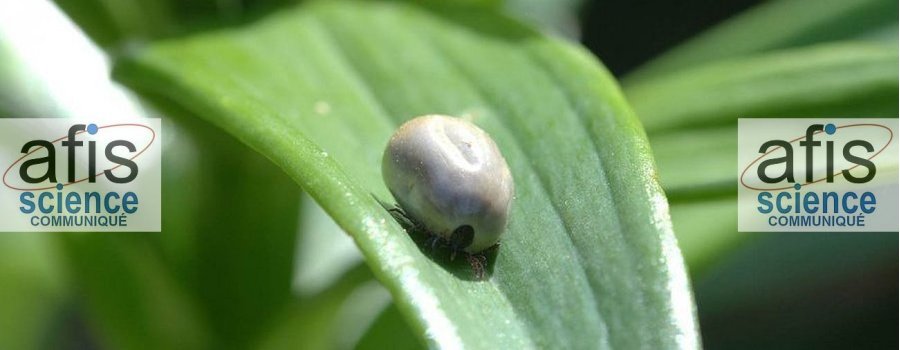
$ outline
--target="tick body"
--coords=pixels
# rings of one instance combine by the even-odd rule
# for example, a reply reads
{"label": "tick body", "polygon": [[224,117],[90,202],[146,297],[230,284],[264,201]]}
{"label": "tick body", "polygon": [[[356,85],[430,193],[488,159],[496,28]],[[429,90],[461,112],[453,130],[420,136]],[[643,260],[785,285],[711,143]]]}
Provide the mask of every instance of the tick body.
{"label": "tick body", "polygon": [[471,262],[473,257],[497,244],[506,227],[514,192],[513,180],[507,164],[498,147],[488,134],[470,122],[457,118],[438,115],[430,115],[415,118],[406,122],[393,134],[384,153],[382,167],[384,180],[405,216],[413,223],[451,248],[454,255],[457,251],[466,253]]}

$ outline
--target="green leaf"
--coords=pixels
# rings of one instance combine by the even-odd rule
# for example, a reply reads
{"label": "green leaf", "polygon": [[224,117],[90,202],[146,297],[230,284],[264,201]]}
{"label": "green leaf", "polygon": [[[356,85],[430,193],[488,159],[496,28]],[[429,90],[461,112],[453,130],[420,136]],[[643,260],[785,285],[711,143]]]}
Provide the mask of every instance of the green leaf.
{"label": "green leaf", "polygon": [[55,4],[77,23],[82,30],[98,45],[106,47],[132,39],[145,40],[152,37],[170,33],[175,27],[172,1],[142,1],[128,0],[118,1],[96,0],[54,0]]}
{"label": "green leaf", "polygon": [[77,291],[86,304],[90,323],[101,343],[111,348],[132,349],[158,348],[181,349],[192,349],[206,347],[211,343],[210,334],[202,317],[183,288],[169,271],[146,235],[122,235],[118,233],[89,233],[77,235],[64,235],[60,236],[70,272],[77,285]]}
{"label": "green leaf", "polygon": [[[267,321],[290,301],[292,270],[300,190],[281,169],[222,131],[170,105],[160,104],[167,115],[180,117],[176,125],[169,119],[163,120],[163,220],[161,233],[126,235],[65,233],[48,237],[60,241],[66,260],[59,265],[68,267],[77,295],[66,305],[56,300],[64,297],[41,290],[36,282],[46,275],[34,270],[28,280],[20,278],[16,288],[6,288],[10,298],[18,293],[47,294],[41,308],[33,307],[32,298],[16,297],[18,307],[1,307],[9,313],[0,313],[0,322],[19,320],[19,324],[9,336],[0,332],[0,343],[13,345],[35,332],[44,332],[39,338],[53,338],[53,344],[81,334],[46,328],[45,314],[69,312],[63,306],[73,309],[90,324],[90,341],[112,348],[156,348],[241,347],[257,340]],[[49,4],[38,3],[27,10],[45,21],[56,39],[32,44],[13,26],[0,26],[0,71],[0,87],[0,101],[15,102],[16,110],[6,110],[7,103],[0,103],[0,116],[89,116],[93,118],[123,118],[142,110],[111,83],[102,53]],[[74,74],[51,63],[24,59],[38,52],[73,58],[87,68]],[[10,240],[10,249],[27,253],[35,259],[53,257],[33,247],[39,240]],[[49,88],[63,83],[82,86],[86,89]],[[59,319],[60,328],[70,329],[72,321]],[[19,257],[5,253],[12,263]],[[31,311],[27,317],[15,313]]]}
{"label": "green leaf", "polygon": [[[295,300],[272,320],[267,332],[257,344],[260,349],[348,349],[359,340],[382,310],[390,303],[390,296],[386,289],[375,280],[369,267],[362,263],[362,256],[352,240],[307,194],[301,201],[301,215],[300,240],[297,245],[293,283]],[[413,337],[411,341],[418,344],[420,339]]]}
{"label": "green leaf", "polygon": [[[207,317],[219,343],[239,347],[252,341],[264,330],[265,323],[291,301],[291,281],[301,193],[288,177],[264,158],[210,125],[195,119],[196,125],[180,129],[183,138],[191,135],[195,156],[187,166],[195,172],[191,178],[174,178],[165,191],[164,203],[194,204],[183,227],[166,221],[176,218],[178,214],[167,212],[163,225],[164,241],[184,240],[176,271]],[[178,201],[179,192],[191,192],[192,198]],[[175,153],[189,151],[174,145],[168,152]]]}
{"label": "green leaf", "polygon": [[[655,172],[643,132],[610,75],[588,53],[547,38],[497,15],[450,7],[434,9],[394,3],[315,3],[278,13],[242,28],[219,31],[155,44],[117,67],[117,77],[138,90],[163,95],[228,131],[276,163],[319,203],[356,242],[376,276],[389,290],[414,331],[432,346],[480,348],[567,347],[665,348],[698,346],[694,308],[683,263],[671,231],[665,198],[655,180]],[[382,149],[398,123],[424,113],[445,113],[469,118],[493,135],[509,161],[518,187],[511,222],[488,281],[472,281],[468,271],[432,262],[371,196],[390,199],[379,172]]]}
{"label": "green leaf", "polygon": [[747,236],[736,232],[735,186],[736,182],[737,117],[801,117],[822,116],[845,117],[896,117],[898,86],[896,45],[847,42],[814,46],[754,55],[744,58],[717,61],[644,80],[626,87],[626,92],[648,130],[660,172],[660,180],[673,204],[672,215],[680,245],[693,275],[699,276],[717,259],[743,241]]}
{"label": "green leaf", "polygon": [[734,194],[737,123],[738,117],[799,117],[822,116],[847,117],[897,117],[898,74],[896,46],[853,43],[841,43],[789,50],[737,60],[721,61],[698,68],[688,69],[628,87],[626,93],[647,127],[660,171],[661,182],[670,198],[677,200],[714,195]]}
{"label": "green leaf", "polygon": [[421,349],[422,345],[416,342],[416,336],[403,321],[402,316],[396,306],[391,304],[380,314],[373,324],[356,345],[355,348],[359,350],[375,350],[388,348],[399,350],[410,350]]}
{"label": "green leaf", "polygon": [[657,77],[645,83],[630,85],[626,88],[626,93],[649,133],[676,128],[715,125],[735,125],[738,117],[770,117],[815,116],[819,115],[884,117],[897,115],[898,73],[898,46],[862,43],[839,43],[789,50],[745,58],[722,61]]}
{"label": "green leaf", "polygon": [[300,233],[295,254],[294,263],[293,287],[294,293],[302,298],[318,294],[331,285],[349,270],[362,263],[362,256],[350,236],[345,233],[324,210],[307,195],[303,195],[301,200]]}
{"label": "green leaf", "polygon": [[584,1],[580,0],[562,0],[554,1],[532,0],[506,0],[502,2],[504,12],[515,18],[538,27],[545,32],[558,35],[575,40],[579,37],[580,31],[578,11],[582,6]]}
{"label": "green leaf", "polygon": [[774,0],[758,6],[720,24],[653,60],[628,76],[625,81],[629,84],[652,78],[660,74],[727,58],[744,57],[750,54],[833,41],[853,39],[871,39],[897,43],[897,17],[898,5],[897,1],[873,0],[820,0],[813,2],[806,0]]}
{"label": "green leaf", "polygon": [[[736,195],[737,141],[737,128],[733,126],[724,127],[692,128],[678,129],[674,131],[651,134],[651,144],[660,172],[660,180],[671,202],[686,199],[699,199],[729,194]],[[678,229],[679,234],[684,232]]]}
{"label": "green leaf", "polygon": [[286,4],[296,3],[296,0],[242,0],[238,1],[188,0],[52,0],[62,10],[98,45],[108,49],[115,50],[130,43],[156,39],[211,26],[217,26],[237,23],[275,9]]}
{"label": "green leaf", "polygon": [[0,348],[9,349],[36,349],[51,342],[46,339],[59,315],[59,310],[65,303],[70,287],[64,280],[64,276],[58,263],[58,253],[50,235],[29,232],[23,233],[13,233],[5,232],[0,235],[0,280],[4,281],[4,286],[0,290]]}
{"label": "green leaf", "polygon": [[717,260],[724,257],[725,253],[735,248],[740,244],[755,237],[754,234],[737,232],[737,198],[732,196],[717,198],[704,198],[703,200],[674,203],[671,208],[674,227],[677,233],[678,241],[692,276],[703,276]]}
{"label": "green leaf", "polygon": [[255,348],[268,349],[326,349],[349,348],[362,336],[369,324],[389,302],[389,297],[383,287],[374,281],[371,271],[367,266],[360,264],[348,271],[324,291],[312,297],[302,298],[286,308],[282,314],[274,318],[275,322],[270,332],[266,334]]}

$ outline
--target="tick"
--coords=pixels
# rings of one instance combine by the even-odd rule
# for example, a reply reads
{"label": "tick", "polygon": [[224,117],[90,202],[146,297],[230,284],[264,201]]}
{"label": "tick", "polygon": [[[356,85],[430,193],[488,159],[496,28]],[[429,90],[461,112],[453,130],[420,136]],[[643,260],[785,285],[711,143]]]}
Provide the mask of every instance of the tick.
{"label": "tick", "polygon": [[507,163],[496,144],[487,133],[475,125],[462,119],[443,115],[427,115],[412,119],[402,124],[389,140],[382,161],[382,173],[385,183],[399,205],[388,210],[407,230],[425,233],[432,250],[439,246],[449,248],[451,260],[458,254],[464,254],[471,266],[476,279],[483,279],[487,260],[484,253],[497,247],[501,236],[506,229],[514,193],[514,182]]}

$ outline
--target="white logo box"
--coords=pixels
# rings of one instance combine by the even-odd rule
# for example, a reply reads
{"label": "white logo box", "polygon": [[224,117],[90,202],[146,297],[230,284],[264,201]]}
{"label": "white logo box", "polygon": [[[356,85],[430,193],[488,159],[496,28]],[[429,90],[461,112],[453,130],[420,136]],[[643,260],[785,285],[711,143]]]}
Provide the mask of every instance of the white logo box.
{"label": "white logo box", "polygon": [[161,228],[161,121],[154,118],[126,119],[117,121],[61,118],[14,118],[0,120],[0,170],[3,176],[0,188],[0,232],[137,231],[159,232]]}
{"label": "white logo box", "polygon": [[[886,118],[740,118],[738,124],[738,167],[738,230],[742,232],[889,232],[898,230],[898,119]],[[792,165],[788,170],[788,148],[792,154]],[[767,142],[771,143],[761,153],[761,147]]]}

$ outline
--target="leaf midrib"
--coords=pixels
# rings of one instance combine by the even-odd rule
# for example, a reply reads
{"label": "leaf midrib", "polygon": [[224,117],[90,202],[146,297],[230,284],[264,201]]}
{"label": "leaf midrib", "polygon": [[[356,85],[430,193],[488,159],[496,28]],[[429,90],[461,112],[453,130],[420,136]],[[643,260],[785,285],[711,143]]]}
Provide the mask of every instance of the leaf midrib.
{"label": "leaf midrib", "polygon": [[[578,248],[573,237],[573,230],[570,222],[564,220],[560,212],[560,202],[550,195],[547,186],[547,179],[545,174],[537,171],[532,164],[528,163],[527,165],[531,173],[539,179],[538,183],[543,195],[550,203],[554,211],[554,217],[565,228],[567,236],[567,248],[576,255],[580,262],[580,273],[592,284],[590,291],[593,297],[591,303],[598,316],[601,310],[595,301],[599,296],[596,289],[598,282],[584,267],[585,258],[582,249]],[[566,99],[568,107],[568,114],[573,114],[573,121],[582,126],[581,131],[584,137],[591,140],[594,154],[603,174],[601,180],[608,194],[613,193],[609,179],[608,170],[594,138],[585,130],[586,126],[581,114],[577,112],[571,96],[567,90],[563,95]],[[501,115],[495,111],[503,110],[487,98],[484,90],[471,82],[471,76],[447,53],[445,48],[429,43],[440,42],[439,40],[427,40],[422,31],[417,31],[418,37],[422,38],[421,43],[440,52],[444,52],[444,56],[454,65],[455,71],[467,77],[466,81],[473,90],[478,92],[480,101],[489,106],[489,110],[493,111],[495,115]],[[347,50],[342,48],[339,40],[332,40],[337,43],[336,47],[342,54],[337,56],[352,58],[343,62],[354,74],[355,78],[364,85],[372,87],[362,76],[358,67],[353,61],[353,57]],[[614,197],[610,196],[612,205],[616,211],[615,220],[615,226],[618,232],[622,232],[622,227],[621,217],[623,208]],[[538,68],[550,80],[558,82],[543,65],[536,64],[534,57],[530,55],[529,60],[532,66]],[[521,144],[518,134],[506,131],[510,135],[517,149],[523,154],[529,154]],[[639,292],[634,297],[640,300],[644,300],[644,290],[637,288],[631,290]],[[606,329],[605,321],[600,315],[598,321],[600,326]],[[328,27],[320,23],[318,24],[325,33],[331,31]],[[627,243],[633,242],[620,235],[621,241]],[[387,106],[381,104],[383,110],[391,110]],[[402,121],[402,116],[396,114],[399,118],[395,118],[398,122]],[[634,254],[628,254],[629,258],[634,262]],[[639,266],[636,262],[629,266]],[[377,97],[374,101],[382,101]]]}
{"label": "leaf midrib", "polygon": [[[325,40],[332,47],[339,53],[334,57],[339,57],[339,62],[348,69],[355,81],[366,88],[367,93],[377,91],[363,76],[360,70],[352,59],[343,59],[355,57],[340,45],[341,41],[335,39],[334,35],[329,28],[316,18],[310,21],[317,24],[322,34],[323,33],[333,40]],[[378,114],[378,117],[386,120],[393,125],[398,126],[405,120],[401,114],[390,112],[390,108],[385,105],[380,98],[374,96],[370,101],[376,104],[383,113]],[[491,281],[487,281],[497,293],[497,295],[503,296],[503,300],[507,305],[513,306],[506,294]],[[569,228],[556,211],[555,216],[566,228],[568,233]],[[545,197],[550,198],[550,197],[541,181],[541,188]],[[516,142],[516,147],[524,154],[515,135],[511,134]],[[529,167],[533,174],[537,174],[530,162]],[[515,307],[509,308],[518,314],[518,310]],[[582,268],[581,273],[587,277],[586,271]],[[527,317],[521,317],[516,320],[527,319]],[[579,259],[584,259],[582,258],[579,253]],[[553,209],[556,210],[555,204]]]}
{"label": "leaf midrib", "polygon": [[[595,219],[585,218],[585,220],[594,220],[593,223],[587,222],[585,228],[579,231],[580,223],[580,214],[576,211],[566,209],[567,202],[563,202],[564,197],[554,198],[550,192],[555,181],[547,182],[560,177],[554,177],[555,172],[549,170],[548,161],[541,163],[529,163],[528,160],[535,157],[524,157],[520,171],[527,169],[521,176],[532,185],[531,190],[537,195],[536,199],[546,202],[542,205],[535,201],[536,207],[532,206],[531,210],[552,210],[552,218],[537,220],[541,224],[548,224],[555,234],[564,229],[566,235],[563,239],[561,234],[553,240],[554,249],[561,249],[562,254],[573,255],[576,259],[566,258],[566,264],[571,264],[579,266],[571,266],[572,271],[567,270],[562,273],[569,273],[580,269],[580,275],[587,277],[578,282],[578,293],[574,294],[581,303],[555,303],[563,306],[570,305],[579,305],[584,307],[583,311],[572,310],[580,314],[584,314],[580,320],[588,320],[598,316],[598,324],[606,328],[608,320],[603,318],[603,310],[612,310],[612,321],[619,325],[616,329],[623,330],[622,326],[636,325],[644,323],[664,325],[669,319],[665,321],[652,321],[652,317],[660,315],[658,310],[665,314],[670,306],[664,302],[660,303],[660,299],[665,297],[662,292],[667,290],[666,286],[658,287],[660,282],[665,282],[665,272],[656,268],[657,262],[638,260],[634,253],[648,251],[655,258],[665,258],[660,256],[659,244],[666,244],[656,240],[660,235],[659,228],[655,226],[654,221],[649,225],[625,217],[623,222],[623,211],[630,209],[652,214],[654,219],[658,216],[657,210],[653,206],[634,204],[622,201],[615,195],[622,195],[621,187],[636,190],[646,189],[647,193],[641,192],[637,198],[643,198],[649,195],[655,199],[652,189],[641,187],[647,185],[642,182],[628,180],[620,173],[613,173],[611,178],[610,172],[614,169],[606,169],[608,161],[623,152],[640,152],[645,148],[638,144],[641,140],[633,134],[639,130],[634,129],[636,124],[632,120],[617,118],[618,113],[623,113],[621,107],[617,106],[617,94],[605,85],[599,86],[600,90],[592,90],[598,86],[591,85],[590,90],[601,95],[611,97],[614,101],[605,101],[598,105],[599,111],[595,111],[589,108],[585,111],[585,94],[578,95],[574,87],[563,84],[553,73],[566,75],[565,67],[552,65],[556,61],[546,61],[550,59],[540,55],[532,50],[525,50],[527,54],[524,60],[517,61],[517,69],[527,69],[531,75],[546,84],[564,92],[555,98],[555,106],[565,113],[571,113],[576,115],[566,117],[568,129],[580,138],[587,137],[591,143],[588,147],[586,141],[575,155],[589,158],[590,166],[581,167],[580,171],[591,170],[599,170],[597,175],[605,183],[595,190],[604,190],[608,195],[597,200],[583,203],[586,208],[599,208],[603,210],[603,217],[610,219],[599,222]],[[321,139],[321,135],[311,134],[312,137],[304,134],[302,126],[294,122],[300,109],[293,109],[288,102],[264,96],[264,90],[255,91],[250,96],[253,101],[244,101],[244,105],[237,104],[232,106],[228,102],[224,107],[208,108],[201,108],[200,112],[220,111],[228,114],[226,121],[219,121],[215,123],[229,130],[250,145],[256,144],[256,150],[265,149],[270,152],[261,152],[286,169],[296,181],[307,186],[318,186],[324,182],[333,184],[316,190],[320,201],[330,202],[325,197],[333,195],[349,195],[351,191],[356,198],[354,202],[367,205],[366,199],[372,199],[362,195],[368,190],[384,191],[378,180],[368,176],[364,179],[354,179],[352,175],[360,175],[355,172],[363,169],[367,175],[375,172],[370,169],[351,166],[347,168],[333,159],[321,159],[316,154],[325,151],[313,140]],[[311,59],[311,64],[322,60],[339,58],[338,64],[324,63],[328,69],[338,69],[345,66],[345,72],[321,75],[315,73],[303,72],[291,72],[295,78],[300,77],[312,79],[321,79],[338,78],[342,83],[329,86],[345,88],[355,94],[364,94],[363,98],[352,98],[350,102],[361,113],[381,121],[381,125],[373,125],[379,129],[379,134],[387,132],[382,127],[396,126],[401,119],[407,116],[391,113],[397,111],[389,109],[390,105],[403,109],[403,104],[397,104],[399,95],[393,94],[389,87],[384,91],[375,89],[372,81],[364,78],[379,77],[381,73],[370,71],[362,72],[359,66],[359,60],[365,59],[365,55],[355,56],[348,55],[348,50],[338,44],[350,45],[344,42],[329,40],[322,40],[321,36],[336,36],[331,31],[337,31],[343,27],[329,27],[332,23],[328,21],[320,22],[316,16],[302,15],[304,27],[292,27],[295,29],[318,28],[306,34],[304,40],[320,41],[316,45],[316,49],[333,52],[314,55]],[[399,268],[401,264],[408,265],[409,269],[401,268],[404,273],[428,267],[420,271],[432,272],[431,261],[414,256],[400,260],[396,257],[378,252],[378,244],[383,241],[411,243],[402,236],[402,230],[396,229],[394,225],[382,225],[373,228],[366,225],[365,220],[372,218],[376,219],[381,218],[383,213],[375,213],[378,209],[370,208],[353,210],[342,208],[332,201],[332,205],[323,205],[329,213],[339,219],[343,218],[345,222],[341,226],[348,230],[356,232],[355,239],[364,252],[368,249],[370,261],[385,259],[390,261],[372,266],[381,271],[377,276],[391,289],[395,296],[402,296],[399,301],[406,304],[404,311],[410,318],[418,321],[415,327],[424,332],[433,325],[431,320],[422,313],[422,309],[415,305],[415,301],[404,297],[415,296],[403,284],[409,280],[401,275],[400,271],[389,270]],[[481,283],[469,285],[453,280],[443,280],[437,277],[443,274],[429,276],[416,276],[416,282],[430,290],[435,294],[446,296],[447,294],[440,291],[440,287],[452,287],[454,292],[472,291],[484,288],[482,297],[487,297],[488,302],[476,304],[496,306],[509,311],[511,316],[505,316],[499,320],[509,317],[516,318],[504,334],[512,335],[516,338],[522,337],[522,342],[531,342],[559,338],[559,335],[543,333],[544,327],[540,327],[536,333],[530,335],[525,330],[534,330],[533,326],[542,324],[534,319],[542,309],[539,300],[532,298],[519,298],[514,305],[511,300],[503,291],[510,291],[510,286],[521,285],[536,285],[532,283],[517,282],[517,278],[527,278],[527,275],[519,277],[514,276],[510,283],[493,283],[486,285]],[[461,95],[472,103],[479,101],[488,106],[492,115],[503,116],[496,111],[505,111],[519,115],[527,112],[520,109],[509,109],[512,105],[500,103],[506,100],[495,101],[487,98],[487,95],[504,97],[509,95],[494,89],[483,88],[478,84],[474,84],[473,74],[480,71],[475,61],[462,60],[463,56],[458,56],[446,63],[441,61],[440,65],[450,65],[448,72],[462,73],[465,79],[454,80],[454,86],[470,89],[477,92]],[[507,136],[507,143],[511,145],[518,155],[531,155],[540,150],[528,145],[523,145],[522,134],[513,133],[509,130],[523,130],[529,135],[533,134],[544,123],[533,124],[522,120],[515,128],[509,129],[510,123],[501,123],[496,127]],[[579,248],[577,242],[585,243],[592,238],[599,237],[615,244],[612,248],[608,246],[600,252],[609,255],[606,262],[614,262],[617,269],[625,271],[606,271],[601,264],[591,264],[587,266],[585,256],[586,246]],[[668,339],[666,335],[653,337],[653,329],[637,329],[633,332],[614,332],[617,334],[607,334],[599,338],[604,341],[614,340],[618,337],[623,344],[665,344],[664,339]],[[212,46],[204,45],[192,48],[201,50],[227,48],[231,46],[243,51],[249,48],[256,50],[265,46],[258,43],[250,47],[248,39],[253,39],[258,37],[242,35],[238,37],[220,37],[213,41]],[[443,46],[437,47],[435,51],[446,50],[459,46],[463,47],[470,43],[470,38],[453,36],[443,37],[438,29],[443,28],[430,26],[429,29],[432,36],[443,39],[448,42],[440,41]],[[461,317],[465,319],[475,315],[484,316],[485,314],[476,310],[459,310],[445,309],[440,311],[451,320]],[[338,131],[342,125],[355,129],[359,128],[353,123],[361,118],[334,118],[338,119],[324,124],[330,131]],[[278,155],[276,152],[297,153],[297,149],[293,149],[298,142],[305,144],[309,150],[307,156],[316,159],[302,160],[297,160],[285,155]],[[222,97],[229,98],[228,92],[214,88],[201,94],[211,100],[204,102],[199,102],[203,105],[216,106],[216,99]],[[612,137],[611,142],[627,142],[622,147],[604,148],[606,152],[600,152],[601,147],[591,135]],[[287,112],[279,110],[272,111],[270,105],[268,115],[241,116],[246,113],[254,114],[256,110],[263,110],[266,106],[261,105],[267,101],[273,101],[276,105],[288,108]],[[484,330],[459,339],[469,345],[491,343],[486,339],[482,342],[477,339],[479,335],[491,334]],[[191,80],[184,83],[186,91],[190,91],[192,87],[203,87],[203,74],[191,74]],[[295,45],[295,49],[285,51],[278,55],[282,57],[269,63],[284,64],[285,60],[298,53]],[[290,86],[280,75],[274,85],[275,93],[290,93],[291,89],[282,89],[278,86]],[[621,287],[623,293],[615,292],[619,289],[609,289],[610,285],[604,283],[605,288],[596,288],[598,284],[597,279],[614,282],[613,284]],[[468,301],[452,299],[448,302],[442,301],[438,304],[453,307],[465,306]],[[598,126],[607,124],[617,129],[621,128],[625,135],[618,135],[611,131],[597,130]],[[611,304],[611,300],[625,301],[626,306],[622,309],[625,314],[617,314],[617,308]],[[273,129],[275,135],[282,135],[286,142],[278,142],[265,133],[264,129]],[[270,118],[279,120],[277,124],[263,127],[252,125],[256,122],[262,122]],[[414,31],[419,40],[410,40],[410,43],[419,42],[431,43],[428,37],[422,33]],[[590,184],[593,191],[596,181],[589,181],[579,176],[578,180],[572,183],[581,185]],[[638,167],[630,167],[644,169],[646,160],[643,154],[638,154]],[[572,326],[575,322],[560,322],[561,319],[554,322],[547,323],[551,328],[555,325]],[[406,250],[409,246],[405,243],[400,245],[405,255],[418,253],[417,250]],[[367,134],[366,142],[356,142],[362,144],[367,144],[377,141],[377,137],[371,137],[372,132]],[[237,84],[226,88],[253,88],[253,83],[248,84]],[[198,63],[214,63],[215,59],[204,55],[198,55],[205,60]],[[606,301],[601,305],[598,298],[610,293],[613,298]],[[351,30],[346,33],[341,32],[343,36],[351,35],[351,39],[362,34]],[[246,53],[237,53],[237,56],[230,57],[229,60],[239,62]],[[279,37],[271,36],[272,32],[267,30],[266,38],[270,43],[278,44],[272,41]],[[499,46],[489,52],[505,52],[507,46]],[[162,68],[168,71],[173,63],[164,61]],[[303,177],[316,177],[316,173],[333,179],[315,179]],[[181,56],[164,51],[164,55],[177,59]],[[616,232],[593,232],[598,228],[613,230]],[[527,245],[526,251],[537,251],[534,245]],[[277,69],[264,69],[267,74],[277,73]],[[268,29],[284,29],[280,23]],[[374,155],[370,148],[366,153],[366,159]],[[536,64],[538,58],[543,59],[544,66]],[[167,80],[176,81],[184,80],[173,76]],[[654,291],[660,291],[649,298],[645,295]],[[184,70],[172,69],[173,73],[184,73]],[[646,299],[651,304],[642,306],[643,302],[638,302]],[[595,71],[587,70],[591,77],[595,77]],[[531,95],[542,93],[538,90],[531,90]],[[248,132],[240,129],[249,127],[255,130]],[[571,65],[581,63],[577,60],[570,60]],[[623,253],[609,253],[608,249],[612,249]],[[426,93],[425,98],[434,98],[434,95]],[[629,334],[633,335],[637,334],[634,339],[628,340]],[[320,168],[324,163],[331,163],[328,167]],[[313,165],[305,170],[302,164]],[[401,18],[407,19],[403,16],[392,16],[393,19]],[[563,55],[572,55],[572,52],[564,51]],[[183,98],[168,92],[172,96],[182,100]],[[587,117],[597,117],[600,121],[595,121]],[[360,49],[354,46],[350,46],[358,53]],[[424,104],[419,104],[418,108],[423,110]],[[516,249],[525,248],[520,246],[517,241]],[[649,285],[654,289],[641,289]],[[554,293],[549,294],[544,293],[545,296],[558,295]],[[377,189],[373,189],[366,185],[377,186]],[[313,99],[305,99],[304,105]],[[481,83],[485,82],[484,77],[480,77]],[[400,84],[410,88],[411,84]],[[603,261],[603,259],[594,259],[590,261]],[[212,69],[210,73],[220,73]],[[604,79],[599,79],[599,83],[604,83]],[[324,98],[332,98],[327,93]],[[563,212],[571,214],[563,217]],[[369,239],[365,235],[375,235]],[[528,255],[517,254],[521,258]],[[592,308],[594,312],[584,312]],[[267,64],[265,60],[257,63]],[[526,153],[530,146],[532,152]],[[329,172],[337,170],[336,175]],[[590,126],[592,130],[583,130]],[[447,101],[458,101],[451,98]],[[657,305],[664,309],[656,309]],[[542,113],[548,113],[545,108]],[[664,237],[667,232],[661,232]],[[460,30],[454,26],[453,30]],[[296,140],[290,142],[291,137]],[[558,317],[565,317],[563,313]],[[399,73],[393,70],[392,74]],[[589,271],[595,272],[593,276]],[[640,340],[645,336],[650,337]],[[629,232],[623,232],[626,228]],[[418,20],[417,16],[412,19]],[[230,112],[234,108],[238,109]],[[502,286],[507,288],[498,288]]]}

